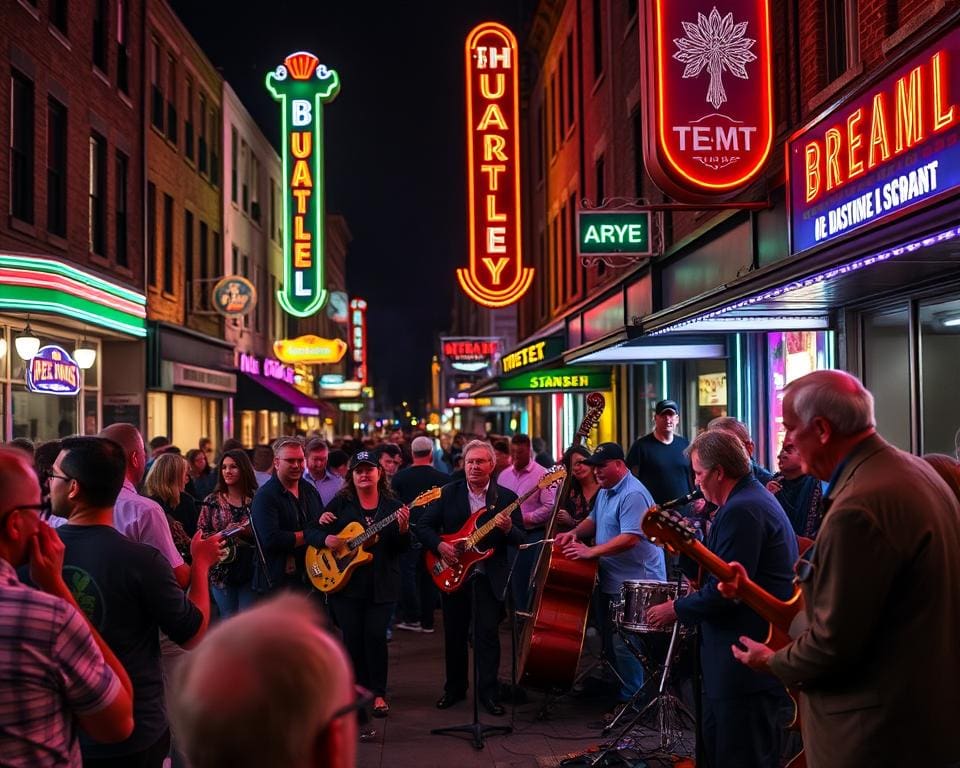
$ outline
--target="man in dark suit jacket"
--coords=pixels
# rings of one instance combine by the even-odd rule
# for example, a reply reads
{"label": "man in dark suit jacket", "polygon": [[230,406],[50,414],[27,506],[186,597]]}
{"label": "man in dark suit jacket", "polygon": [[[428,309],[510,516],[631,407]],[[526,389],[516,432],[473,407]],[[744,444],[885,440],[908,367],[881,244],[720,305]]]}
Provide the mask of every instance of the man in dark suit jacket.
{"label": "man in dark suit jacket", "polygon": [[[477,547],[484,550],[494,548],[494,555],[474,565],[469,579],[475,580],[475,584],[464,584],[455,592],[441,595],[444,619],[446,679],[443,696],[437,701],[437,708],[445,709],[465,698],[468,685],[468,634],[471,621],[471,596],[477,596],[473,611],[477,635],[475,651],[478,662],[477,693],[484,708],[493,715],[504,715],[504,709],[498,700],[497,675],[500,657],[498,626],[504,615],[503,604],[511,566],[507,556],[507,543],[515,547],[524,542],[522,515],[518,506],[509,516],[503,516],[491,534]],[[425,508],[417,525],[417,536],[423,545],[448,562],[455,562],[459,554],[454,546],[440,540],[440,534],[457,533],[473,512],[485,507],[487,512],[478,519],[478,526],[483,524],[518,498],[513,492],[496,484],[492,479],[495,462],[494,451],[488,443],[474,439],[464,449],[465,480],[451,482],[442,489],[441,499]]]}
{"label": "man in dark suit jacket", "polygon": [[755,669],[770,670],[786,684],[802,691],[800,712],[807,765],[812,768],[862,766],[960,766],[960,729],[956,726],[960,703],[960,515],[957,498],[926,462],[891,446],[876,433],[872,396],[854,376],[838,371],[816,371],[789,384],[783,402],[783,425],[800,454],[804,472],[830,482],[825,501],[825,513],[815,546],[798,569],[807,626],[796,633],[791,644],[777,652],[745,639],[746,651],[734,650],[739,659]]}
{"label": "man in dark suit jacket", "polygon": [[[746,605],[726,600],[718,591],[716,578],[707,574],[698,591],[650,609],[648,616],[652,623],[665,627],[678,617],[683,624],[699,624],[701,629],[701,662],[703,677],[703,702],[702,735],[710,767],[778,768],[782,745],[782,728],[791,705],[783,687],[776,679],[739,665],[729,651],[741,635],[764,640],[769,625]],[[793,565],[798,557],[796,537],[783,509],[776,500],[753,476],[748,454],[737,437],[719,429],[700,433],[688,449],[696,481],[708,501],[718,506],[704,545],[721,559],[743,563],[753,581],[783,601],[792,594]],[[696,566],[682,558],[681,565],[691,578],[696,576]]]}

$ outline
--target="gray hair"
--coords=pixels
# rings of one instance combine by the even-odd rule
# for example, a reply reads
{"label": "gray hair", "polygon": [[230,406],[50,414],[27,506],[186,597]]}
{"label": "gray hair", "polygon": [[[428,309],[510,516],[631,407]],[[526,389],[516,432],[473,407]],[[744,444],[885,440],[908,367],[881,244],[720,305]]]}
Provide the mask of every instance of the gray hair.
{"label": "gray hair", "polygon": [[799,423],[795,426],[802,428],[808,426],[816,416],[825,419],[840,436],[853,435],[875,426],[874,399],[872,395],[857,378],[850,374],[839,370],[821,370],[812,372],[790,383],[784,391],[784,404],[788,402]]}
{"label": "gray hair", "polygon": [[485,451],[488,455],[491,462],[496,463],[496,454],[491,444],[485,441],[477,439],[474,439],[467,443],[463,448],[462,455],[465,462],[469,451],[477,449]]}
{"label": "gray hair", "polygon": [[272,450],[275,456],[281,449],[288,447],[304,448],[304,443],[301,438],[289,436],[285,436],[277,439],[272,446]]}
{"label": "gray hair", "polygon": [[[214,627],[193,652],[185,656],[175,675],[176,684],[170,687],[170,716],[182,749],[194,768],[213,768],[224,765],[245,768],[266,765],[296,765],[311,751],[319,732],[330,724],[330,715],[354,696],[349,664],[338,642],[325,630],[320,629],[321,618],[305,596],[287,594],[262,603]],[[278,659],[295,659],[297,664],[279,663]]]}
{"label": "gray hair", "polygon": [[733,417],[727,416],[723,416],[712,419],[707,426],[707,430],[722,430],[731,433],[736,436],[745,447],[749,444],[753,442],[749,429],[745,423]]}
{"label": "gray hair", "polygon": [[720,467],[727,476],[738,480],[751,472],[750,458],[746,449],[738,437],[726,430],[720,429],[712,429],[698,434],[685,451],[686,455],[691,456],[693,452],[697,453],[699,463],[708,471]]}

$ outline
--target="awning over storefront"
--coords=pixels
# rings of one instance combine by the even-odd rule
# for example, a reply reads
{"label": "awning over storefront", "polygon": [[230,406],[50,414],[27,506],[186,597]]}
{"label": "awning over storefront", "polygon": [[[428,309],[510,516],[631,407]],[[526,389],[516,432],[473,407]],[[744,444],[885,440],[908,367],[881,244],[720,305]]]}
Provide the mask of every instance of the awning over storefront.
{"label": "awning over storefront", "polygon": [[832,310],[867,299],[877,299],[957,277],[960,266],[960,228],[939,222],[926,230],[921,227],[927,215],[913,217],[913,231],[918,233],[890,247],[891,233],[876,233],[861,239],[856,250],[835,248],[812,255],[805,255],[778,262],[688,301],[644,318],[641,333],[678,339],[681,334],[725,333],[828,329],[833,325]]}
{"label": "awning over storefront", "polygon": [[606,338],[570,351],[564,355],[566,363],[589,364],[603,363],[608,364],[625,364],[684,359],[719,359],[727,356],[726,340],[721,336],[686,336],[681,339],[673,338],[652,338],[640,335],[639,327],[626,328],[623,334],[613,338]]}
{"label": "awning over storefront", "polygon": [[236,405],[238,410],[267,410],[311,416],[329,416],[333,414],[333,408],[328,404],[317,400],[301,392],[286,382],[276,379],[242,373],[238,378]]}

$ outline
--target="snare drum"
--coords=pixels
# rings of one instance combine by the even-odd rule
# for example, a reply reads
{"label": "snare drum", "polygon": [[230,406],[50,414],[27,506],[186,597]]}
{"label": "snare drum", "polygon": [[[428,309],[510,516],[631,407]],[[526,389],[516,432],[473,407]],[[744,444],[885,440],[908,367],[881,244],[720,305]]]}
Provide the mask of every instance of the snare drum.
{"label": "snare drum", "polygon": [[647,611],[651,607],[678,598],[678,585],[674,582],[665,582],[649,580],[632,580],[624,582],[621,588],[619,602],[614,604],[616,608],[614,620],[623,630],[636,633],[665,632],[672,631],[673,626],[658,628],[647,623],[646,618]]}

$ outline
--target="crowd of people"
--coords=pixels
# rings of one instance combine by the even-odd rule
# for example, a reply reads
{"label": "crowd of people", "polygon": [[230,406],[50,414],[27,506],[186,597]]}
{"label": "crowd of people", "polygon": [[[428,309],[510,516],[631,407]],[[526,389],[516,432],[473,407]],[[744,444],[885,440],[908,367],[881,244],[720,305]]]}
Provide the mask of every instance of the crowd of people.
{"label": "crowd of people", "polygon": [[[0,704],[0,764],[16,766],[146,766],[265,765],[352,766],[357,742],[375,735],[374,719],[390,715],[387,644],[393,631],[432,634],[438,607],[443,617],[444,683],[435,707],[449,709],[465,699],[471,686],[487,713],[502,716],[499,626],[508,614],[526,615],[536,594],[537,543],[549,536],[566,557],[599,563],[592,620],[617,679],[619,706],[641,706],[662,649],[652,638],[634,637],[648,654],[635,653],[614,609],[629,582],[684,582],[676,597],[652,606],[643,619],[658,630],[679,624],[698,629],[703,711],[699,727],[708,766],[780,766],[798,744],[784,733],[794,707],[787,691],[799,694],[803,746],[810,766],[957,764],[960,754],[952,713],[960,712],[960,464],[951,456],[913,457],[889,445],[876,433],[872,397],[852,375],[824,370],[789,385],[783,405],[785,435],[774,472],[759,465],[748,425],[730,417],[717,418],[690,441],[677,433],[681,407],[669,398],[656,403],[651,431],[629,445],[572,446],[559,460],[568,474],[564,494],[543,479],[555,466],[538,438],[458,435],[452,439],[394,433],[378,443],[292,435],[249,451],[229,440],[215,456],[209,440],[183,453],[163,437],[145,443],[134,425],[114,423],[97,436],[71,437],[36,446],[19,439],[0,452]],[[680,512],[708,550],[735,569],[722,581],[685,555],[666,552],[643,532],[644,514],[681,498]],[[748,581],[780,601],[802,589],[802,609],[789,643],[779,650],[764,645],[768,623],[737,596]],[[468,563],[455,535],[487,523],[483,561],[465,566],[466,587],[438,589],[437,573]],[[345,571],[337,587],[320,591],[308,566],[308,546]],[[370,530],[361,547],[373,562],[357,565],[358,533]],[[467,674],[470,643],[477,657],[476,681]]]}

